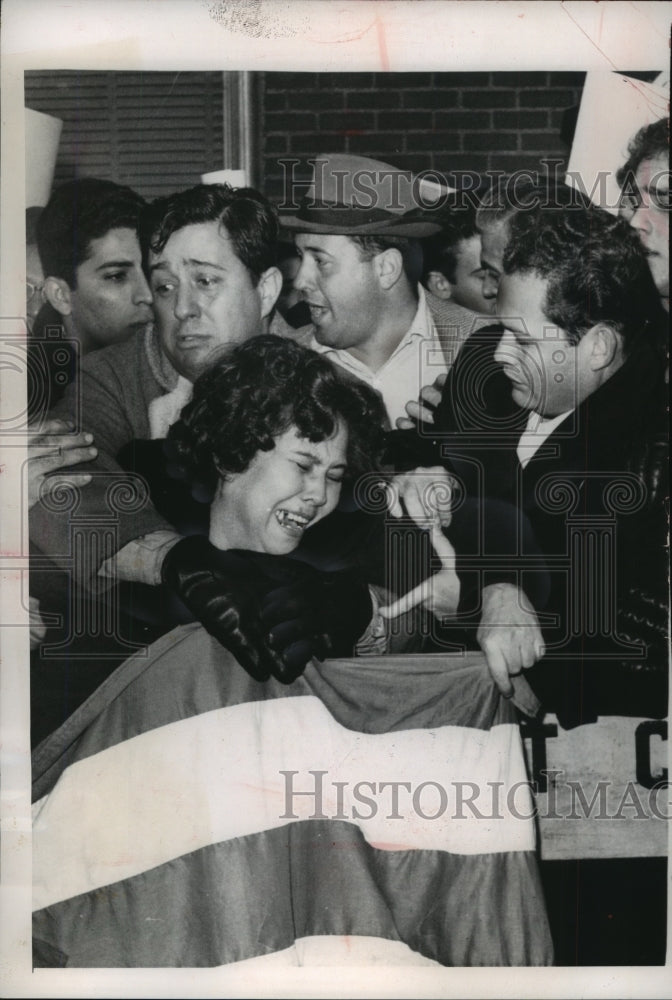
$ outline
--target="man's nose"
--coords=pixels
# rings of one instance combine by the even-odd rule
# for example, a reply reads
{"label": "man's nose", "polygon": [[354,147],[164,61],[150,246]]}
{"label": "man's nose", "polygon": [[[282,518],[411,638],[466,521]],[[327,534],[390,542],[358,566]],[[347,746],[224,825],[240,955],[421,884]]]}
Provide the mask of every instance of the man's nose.
{"label": "man's nose", "polygon": [[485,299],[490,300],[495,299],[497,295],[499,280],[497,276],[493,272],[486,270],[482,277],[482,294]]}
{"label": "man's nose", "polygon": [[182,321],[199,314],[199,310],[195,295],[191,286],[187,283],[180,283],[176,291],[173,311],[176,318]]}
{"label": "man's nose", "polygon": [[642,202],[633,209],[629,216],[626,216],[630,226],[640,233],[645,233],[649,231],[650,227],[650,209]]}
{"label": "man's nose", "polygon": [[138,304],[146,304],[151,306],[153,301],[153,297],[146,279],[143,273],[141,272],[137,280],[134,293],[134,302]]}
{"label": "man's nose", "polygon": [[494,353],[494,358],[496,363],[504,367],[513,365],[516,360],[515,341],[512,335],[505,331],[502,335]]}
{"label": "man's nose", "polygon": [[314,283],[311,262],[305,257],[301,259],[299,268],[294,278],[294,289],[298,292],[304,292],[310,288],[314,287]]}

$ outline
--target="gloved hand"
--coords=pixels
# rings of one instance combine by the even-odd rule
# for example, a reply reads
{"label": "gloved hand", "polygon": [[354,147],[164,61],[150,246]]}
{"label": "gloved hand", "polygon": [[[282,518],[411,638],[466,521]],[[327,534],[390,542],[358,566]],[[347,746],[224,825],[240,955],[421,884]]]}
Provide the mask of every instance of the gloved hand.
{"label": "gloved hand", "polygon": [[288,684],[299,675],[312,657],[322,660],[327,657],[352,655],[355,644],[367,627],[372,617],[373,607],[368,587],[353,571],[321,572],[304,564],[296,579],[270,592],[262,602],[261,615],[271,647],[281,656],[284,667],[283,681]]}
{"label": "gloved hand", "polygon": [[260,602],[265,593],[277,586],[277,579],[270,579],[262,573],[259,558],[276,559],[272,557],[246,558],[258,554],[218,550],[204,536],[191,536],[183,539],[170,549],[164,560],[161,571],[163,583],[168,586],[214,638],[233,653],[242,667],[257,681],[265,681],[272,675],[282,680],[285,668],[281,655],[268,644],[260,617]]}

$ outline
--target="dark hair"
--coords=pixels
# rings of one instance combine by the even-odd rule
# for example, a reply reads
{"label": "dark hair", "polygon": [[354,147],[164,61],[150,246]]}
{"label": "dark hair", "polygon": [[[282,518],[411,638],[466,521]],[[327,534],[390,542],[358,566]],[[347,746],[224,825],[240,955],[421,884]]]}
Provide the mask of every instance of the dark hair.
{"label": "dark hair", "polygon": [[347,476],[353,478],[378,468],[384,440],[385,409],[381,398],[375,390],[344,372],[323,356],[288,339],[268,334],[253,338],[220,357],[215,365],[195,380],[192,401],[183,408],[180,420],[169,429],[167,446],[171,457],[192,482],[212,491],[222,474],[244,472],[258,451],[271,451],[276,437],[292,427],[302,436],[313,442],[327,440],[336,432],[338,423],[342,422],[348,429]]}
{"label": "dark hair", "polygon": [[218,221],[232,242],[236,255],[248,270],[255,285],[266,270],[276,264],[279,223],[276,209],[261,193],[251,188],[233,188],[226,184],[199,185],[155,200],[148,209],[143,220],[143,248],[160,254],[170,237],[185,226]]}
{"label": "dark hair", "polygon": [[507,222],[519,213],[543,209],[582,208],[589,207],[590,201],[584,193],[568,184],[536,178],[524,171],[498,179],[481,197],[476,213],[476,227],[479,232],[503,222]]}
{"label": "dark hair", "polygon": [[643,161],[648,160],[660,155],[667,157],[669,153],[669,142],[670,120],[666,118],[640,128],[628,145],[628,158],[625,163],[617,172],[617,181],[622,188],[626,180],[630,175],[634,175]]}
{"label": "dark hair", "polygon": [[577,343],[591,327],[603,320],[622,334],[626,353],[644,332],[657,330],[662,319],[660,299],[651,275],[646,257],[636,233],[625,221],[597,207],[577,208],[570,209],[543,209],[518,213],[511,219],[511,236],[504,255],[504,273],[530,272],[549,280],[543,310],[550,321],[566,331],[570,343]]}
{"label": "dark hair", "polygon": [[455,282],[459,243],[478,235],[475,207],[470,206],[459,210],[453,210],[444,214],[440,218],[442,228],[440,232],[433,236],[429,237],[423,241],[424,258],[423,279],[427,278],[430,272],[439,270],[451,283]]}
{"label": "dark hair", "polygon": [[91,242],[106,235],[111,229],[128,228],[139,234],[141,214],[146,205],[144,199],[129,187],[121,186],[111,181],[87,177],[67,182],[55,190],[40,215],[36,227],[38,251],[45,276],[64,279],[72,289],[76,289],[76,270],[89,256]]}
{"label": "dark hair", "polygon": [[369,260],[388,249],[397,249],[401,255],[404,272],[414,291],[422,276],[423,260],[422,245],[418,239],[400,236],[368,235],[350,235],[349,238],[359,247],[361,258],[365,260]]}

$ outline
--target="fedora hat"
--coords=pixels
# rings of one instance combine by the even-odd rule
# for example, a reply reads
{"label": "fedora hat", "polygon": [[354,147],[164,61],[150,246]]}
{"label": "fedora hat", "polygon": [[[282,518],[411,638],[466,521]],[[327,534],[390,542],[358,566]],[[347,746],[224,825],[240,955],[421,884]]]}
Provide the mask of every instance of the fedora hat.
{"label": "fedora hat", "polygon": [[431,206],[445,190],[437,184],[416,176],[409,170],[403,170],[386,163],[365,157],[347,154],[322,154],[310,161],[313,168],[312,180],[298,208],[292,204],[292,211],[280,209],[280,221],[285,228],[299,232],[345,235],[389,235],[421,238],[435,233],[441,228],[438,220],[430,218]]}

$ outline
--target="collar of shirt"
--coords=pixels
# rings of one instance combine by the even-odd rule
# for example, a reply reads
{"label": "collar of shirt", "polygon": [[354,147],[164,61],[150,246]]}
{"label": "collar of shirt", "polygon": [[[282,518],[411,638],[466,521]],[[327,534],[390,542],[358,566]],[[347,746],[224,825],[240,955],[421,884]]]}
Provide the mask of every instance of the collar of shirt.
{"label": "collar of shirt", "polygon": [[529,413],[526,427],[519,440],[517,448],[517,454],[521,465],[524,469],[538,450],[560,423],[566,419],[572,411],[571,410],[549,419],[545,419],[539,414],[533,411]]}
{"label": "collar of shirt", "polygon": [[418,304],[413,321],[395,349],[382,367],[374,372],[349,352],[319,345],[313,336],[310,346],[378,391],[383,398],[390,426],[394,427],[397,418],[406,416],[406,404],[411,400],[417,400],[423,386],[432,384],[438,375],[446,370],[446,362],[433,318],[423,289],[418,287]]}
{"label": "collar of shirt", "polygon": [[417,400],[422,386],[433,383],[439,373],[447,369],[436,327],[423,289],[420,285],[418,306],[412,323],[393,352],[382,367],[376,373],[346,350],[339,350],[318,344],[313,335],[310,346],[373,387],[381,392],[392,428],[397,418],[406,415],[405,407],[409,400]]}

